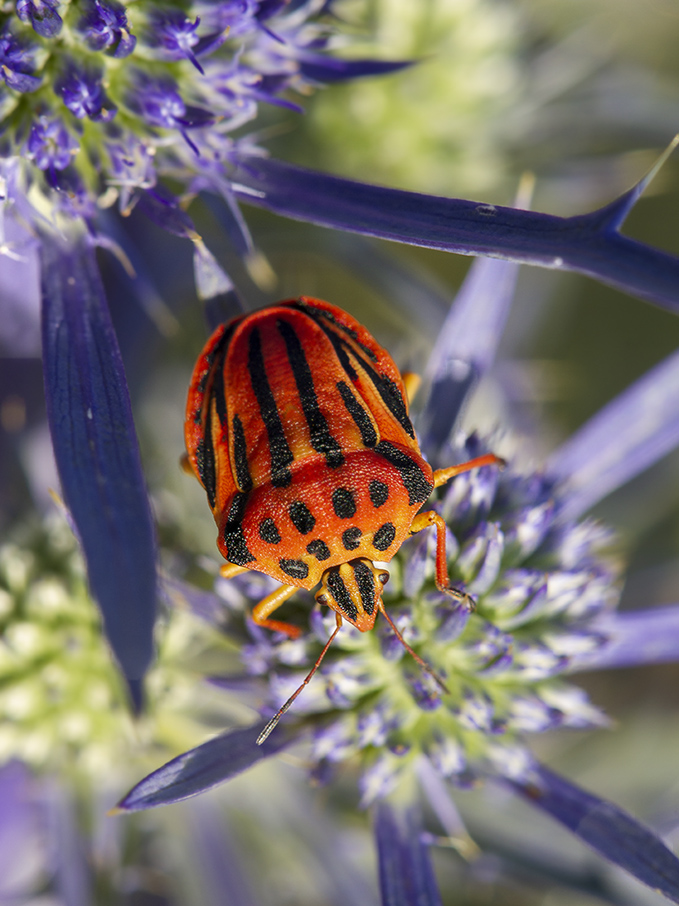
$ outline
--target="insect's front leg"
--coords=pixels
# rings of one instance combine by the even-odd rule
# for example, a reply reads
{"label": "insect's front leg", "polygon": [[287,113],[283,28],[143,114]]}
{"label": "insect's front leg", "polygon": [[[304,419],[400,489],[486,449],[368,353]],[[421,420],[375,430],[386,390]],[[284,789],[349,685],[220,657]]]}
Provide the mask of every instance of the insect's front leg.
{"label": "insect's front leg", "polygon": [[446,551],[446,523],[436,511],[432,510],[417,515],[413,521],[410,530],[410,534],[414,534],[430,526],[435,526],[436,530],[437,549],[436,554],[436,584],[440,591],[444,592],[463,604],[470,610],[475,609],[475,602],[471,596],[451,586],[448,573]]}
{"label": "insect's front leg", "polygon": [[269,615],[277,609],[299,589],[295,585],[281,585],[281,587],[264,598],[253,608],[252,617],[255,623],[260,626],[285,633],[292,639],[298,638],[302,632],[300,628],[286,622],[268,619]]}

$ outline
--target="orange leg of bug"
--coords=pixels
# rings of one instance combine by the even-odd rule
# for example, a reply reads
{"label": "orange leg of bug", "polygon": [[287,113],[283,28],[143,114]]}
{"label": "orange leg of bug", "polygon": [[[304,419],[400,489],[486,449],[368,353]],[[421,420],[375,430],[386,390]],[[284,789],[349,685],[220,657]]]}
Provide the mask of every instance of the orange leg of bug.
{"label": "orange leg of bug", "polygon": [[421,384],[421,376],[414,372],[403,372],[401,376],[405,387],[408,402],[411,404]]}
{"label": "orange leg of bug", "polygon": [[[414,534],[430,526],[435,526],[437,543],[436,562],[436,583],[438,588],[471,608],[474,606],[472,597],[450,586],[447,566],[446,547],[446,523],[440,515],[432,510],[417,515],[413,521],[410,530],[410,534]],[[495,464],[501,467],[505,464],[502,459],[493,454],[487,454],[461,464],[447,468],[434,471],[434,486],[439,487],[457,475],[478,467]]]}
{"label": "orange leg of bug", "polygon": [[438,588],[460,601],[466,603],[468,607],[473,608],[473,602],[470,596],[450,586],[447,566],[446,547],[446,523],[440,515],[432,510],[417,515],[411,524],[410,534],[414,534],[432,525],[436,527],[437,550],[436,555],[436,584]]}
{"label": "orange leg of bug", "polygon": [[343,624],[342,617],[336,613],[336,627],[329,638],[314,665],[301,684],[267,724],[256,740],[256,744],[260,745],[266,740],[277,724],[282,716],[286,713],[294,701],[310,681],[319,667],[330,646]]}
{"label": "orange leg of bug", "polygon": [[182,470],[188,474],[194,476],[194,473],[190,463],[188,455],[185,453],[180,456],[179,463]]}
{"label": "orange leg of bug", "polygon": [[221,566],[219,571],[222,578],[229,579],[248,571],[247,567],[240,566],[228,563]]}
{"label": "orange leg of bug", "polygon": [[[256,624],[275,631],[283,632],[293,639],[299,637],[302,631],[300,628],[286,622],[268,619],[269,615],[279,607],[297,590],[297,586],[283,585],[263,599],[253,608],[252,617]],[[228,563],[220,567],[220,573],[222,577],[228,579],[248,571],[249,568]]]}
{"label": "orange leg of bug", "polygon": [[298,638],[302,631],[300,628],[286,622],[268,619],[269,615],[277,609],[298,590],[298,586],[286,585],[281,585],[281,587],[264,598],[253,608],[252,617],[256,624],[272,630],[285,633],[292,639]]}
{"label": "orange leg of bug", "polygon": [[452,478],[462,473],[478,467],[495,464],[502,468],[505,466],[505,461],[501,458],[493,454],[486,454],[461,464],[443,469],[436,470],[434,473],[434,486],[437,488],[448,482]]}

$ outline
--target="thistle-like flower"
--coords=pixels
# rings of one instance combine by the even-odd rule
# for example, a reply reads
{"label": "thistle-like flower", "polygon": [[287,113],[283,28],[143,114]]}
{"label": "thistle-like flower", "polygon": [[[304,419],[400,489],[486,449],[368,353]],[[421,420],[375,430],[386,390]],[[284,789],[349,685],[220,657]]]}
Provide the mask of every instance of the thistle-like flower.
{"label": "thistle-like flower", "polygon": [[[546,469],[518,469],[509,435],[495,437],[492,446],[511,460],[504,472],[488,466],[456,477],[435,504],[448,526],[448,565],[453,581],[475,598],[474,609],[441,594],[434,583],[434,539],[417,537],[405,543],[390,564],[391,579],[384,596],[385,606],[405,640],[445,682],[446,692],[409,655],[385,623],[364,634],[344,625],[315,676],[271,735],[258,745],[261,727],[299,685],[334,628],[334,617],[322,614],[303,591],[296,596],[298,625],[310,628],[294,641],[252,623],[248,609],[263,595],[268,580],[256,573],[218,582],[210,616],[239,647],[242,671],[211,677],[215,683],[244,692],[265,722],[228,732],[176,758],[137,785],[119,805],[133,811],[193,796],[297,742],[314,781],[327,784],[341,765],[355,777],[362,806],[375,805],[377,843],[383,871],[400,873],[404,887],[425,883],[398,854],[404,846],[414,860],[422,858],[422,829],[412,811],[402,820],[387,803],[412,801],[418,785],[439,817],[455,813],[449,791],[490,780],[507,785],[559,820],[602,854],[673,899],[679,894],[679,862],[654,834],[617,807],[583,791],[538,763],[527,744],[530,737],[548,730],[605,727],[609,720],[571,679],[575,670],[630,663],[629,632],[637,633],[634,664],[656,659],[658,634],[667,631],[662,657],[676,658],[676,640],[668,633],[676,620],[676,608],[668,608],[645,623],[643,613],[633,623],[616,614],[622,567],[619,544],[610,530],[582,514],[612,485],[601,480],[613,471],[617,486],[678,440],[650,417],[640,426],[640,411],[667,411],[668,396],[679,365],[675,355],[616,400],[555,455]],[[511,293],[511,264],[485,261],[475,266],[443,329],[428,371],[428,399],[419,420],[424,446],[435,466],[476,457],[488,448],[474,435],[463,437],[453,426],[471,380],[490,366]],[[174,594],[206,615],[204,595],[175,582]],[[629,428],[612,434],[611,425],[620,425],[623,411]],[[631,834],[639,843],[631,859],[627,842]]]}
{"label": "thistle-like flower", "polygon": [[[155,295],[144,264],[116,212],[146,216],[169,232],[193,243],[195,283],[200,298],[233,296],[233,283],[199,236],[186,207],[200,193],[213,204],[231,245],[263,284],[267,272],[240,211],[241,201],[319,225],[465,254],[488,254],[578,272],[679,311],[679,260],[621,235],[619,228],[654,172],[600,211],[568,219],[473,202],[400,192],[306,170],[265,157],[259,138],[242,127],[254,124],[261,103],[297,111],[303,93],[318,83],[389,73],[406,63],[343,59],[327,54],[329,3],[323,0],[244,0],[152,5],[143,2],[20,0],[0,12],[0,121],[2,122],[0,306],[17,313],[13,343],[23,350],[31,317],[28,295],[39,282],[47,414],[65,503],[85,554],[89,586],[103,613],[103,629],[123,671],[136,711],[143,707],[158,594],[157,547],[123,367],[93,249],[111,249],[137,279],[130,285],[142,298]],[[432,359],[419,427],[424,449],[433,464],[445,467],[488,444],[511,461],[501,476],[486,471],[460,478],[434,503],[449,524],[450,573],[475,598],[476,609],[454,607],[434,590],[427,538],[405,546],[395,562],[386,603],[406,641],[447,681],[446,695],[424,674],[385,628],[361,636],[344,626],[326,663],[275,733],[260,747],[255,742],[265,722],[309,668],[329,630],[301,595],[291,617],[309,631],[293,643],[256,628],[247,620],[251,603],[262,596],[262,576],[219,583],[216,595],[168,580],[170,591],[219,625],[240,667],[204,668],[239,717],[217,706],[205,725],[238,727],[188,752],[144,781],[120,805],[130,811],[191,796],[298,741],[317,782],[330,780],[334,767],[355,768],[363,804],[373,803],[384,903],[397,888],[437,903],[426,854],[427,838],[414,810],[401,818],[386,804],[389,796],[410,796],[417,781],[447,833],[453,834],[451,786],[463,787],[489,777],[521,793],[609,859],[676,900],[679,895],[677,862],[656,836],[612,804],[586,793],[537,763],[527,747],[526,736],[555,727],[599,726],[606,718],[574,685],[570,674],[588,668],[676,659],[676,608],[658,608],[652,614],[616,615],[619,568],[615,542],[603,528],[579,520],[602,497],[677,444],[676,363],[673,358],[650,374],[560,450],[544,468],[524,462],[505,436],[465,437],[452,430],[464,393],[489,366],[503,319],[505,263],[477,266],[466,290],[473,310],[458,305]],[[8,630],[4,667],[18,690],[0,699],[7,718],[1,751],[45,767],[51,750],[67,759],[96,724],[104,741],[128,726],[115,678],[97,642],[97,622],[87,605],[83,580],[70,558],[62,566],[62,593],[38,577],[22,585],[11,567],[1,576],[0,615]],[[84,642],[64,678],[49,626],[51,606],[61,626]],[[65,696],[83,665],[105,683],[95,683],[53,714],[51,698]],[[27,777],[8,764],[0,771],[1,788],[26,790]],[[40,723],[34,738],[17,731],[24,716]],[[145,696],[152,712],[156,701],[152,675]],[[0,830],[15,825],[13,799]],[[102,765],[96,746],[82,758]],[[0,413],[4,425],[14,418],[11,404]],[[484,289],[469,291],[480,273]]]}
{"label": "thistle-like flower", "polygon": [[[411,540],[390,563],[391,579],[384,596],[386,608],[409,644],[428,662],[450,690],[448,695],[413,662],[385,623],[376,632],[362,633],[344,626],[322,665],[318,681],[295,704],[298,726],[308,725],[312,730],[311,757],[314,775],[326,777],[328,768],[350,758],[357,769],[364,805],[384,796],[426,756],[443,777],[463,785],[488,772],[525,780],[533,766],[524,735],[560,727],[604,726],[606,718],[566,676],[570,664],[605,644],[606,638],[596,624],[616,606],[620,568],[609,532],[592,522],[579,523],[561,518],[560,490],[544,476],[519,474],[510,466],[501,473],[488,466],[454,480],[438,504],[451,532],[449,566],[455,584],[467,590],[477,602],[474,611],[438,593],[434,581],[434,538]],[[313,610],[310,634],[291,642],[241,621],[244,671],[269,678],[268,704],[276,710],[299,684],[319,645],[329,637],[334,619]],[[458,449],[456,459],[463,462],[481,453],[479,442],[472,437]]]}
{"label": "thistle-like flower", "polygon": [[328,54],[327,1],[197,3],[170,7],[91,0],[80,4],[35,0],[0,13],[0,75],[4,82],[0,113],[3,130],[0,182],[3,214],[0,266],[24,262],[23,282],[41,281],[42,343],[48,417],[63,494],[85,549],[89,581],[103,612],[105,629],[126,678],[135,708],[142,707],[142,678],[152,658],[152,634],[157,593],[156,544],[122,364],[94,254],[97,245],[113,250],[128,270],[139,273],[131,291],[157,298],[143,261],[108,211],[114,204],[123,215],[135,209],[169,232],[193,242],[196,289],[202,299],[233,293],[233,283],[200,238],[184,206],[199,192],[211,197],[231,244],[261,282],[272,275],[255,247],[237,203],[243,199],[282,214],[321,224],[453,251],[492,253],[535,264],[581,270],[670,307],[676,306],[677,262],[667,255],[621,237],[618,230],[646,181],[601,211],[571,220],[367,186],[266,160],[253,138],[234,131],[253,120],[262,102],[300,110],[290,95],[319,83],[390,73],[409,63],[362,59],[342,60]]}
{"label": "thistle-like flower", "polygon": [[[192,647],[208,651],[214,633],[186,612],[163,626],[155,665],[147,680],[148,718],[144,725],[135,727],[127,706],[124,688],[102,634],[100,618],[88,592],[82,557],[72,530],[62,513],[52,513],[41,521],[34,518],[16,526],[0,547],[0,763],[17,758],[40,772],[75,779],[78,784],[106,774],[111,778],[120,764],[149,745],[168,745],[167,728],[171,727],[170,739],[184,733],[187,745],[195,739],[186,707],[195,712],[199,682],[185,657]],[[210,707],[218,706],[220,695],[214,696]]]}

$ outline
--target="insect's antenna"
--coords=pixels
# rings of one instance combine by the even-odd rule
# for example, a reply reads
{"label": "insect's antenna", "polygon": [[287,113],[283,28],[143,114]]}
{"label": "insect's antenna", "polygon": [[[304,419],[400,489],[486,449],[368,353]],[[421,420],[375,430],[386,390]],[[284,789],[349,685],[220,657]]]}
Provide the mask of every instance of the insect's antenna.
{"label": "insect's antenna", "polygon": [[405,640],[393,621],[385,609],[382,602],[380,602],[380,610],[386,619],[391,628],[403,646],[421,667],[427,673],[431,676],[445,693],[450,694],[450,691],[439,675],[434,671],[432,667],[417,654]]}
{"label": "insect's antenna", "polygon": [[280,719],[287,711],[298,696],[309,682],[319,667],[331,644],[342,626],[342,617],[336,614],[337,625],[328,640],[313,667],[302,683],[267,724],[256,740],[256,745],[262,745],[276,726]]}

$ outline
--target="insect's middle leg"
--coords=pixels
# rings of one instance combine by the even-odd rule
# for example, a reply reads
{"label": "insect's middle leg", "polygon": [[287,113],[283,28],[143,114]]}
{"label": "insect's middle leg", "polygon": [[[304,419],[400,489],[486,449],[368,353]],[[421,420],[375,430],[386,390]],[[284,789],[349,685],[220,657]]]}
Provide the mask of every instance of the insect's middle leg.
{"label": "insect's middle leg", "polygon": [[410,530],[410,534],[414,534],[430,526],[435,526],[437,546],[436,557],[436,584],[439,589],[459,601],[464,602],[471,610],[475,606],[472,598],[467,594],[451,586],[448,573],[446,551],[446,523],[436,511],[432,510],[417,515],[413,521]]}
{"label": "insect's middle leg", "polygon": [[298,638],[303,630],[291,624],[283,621],[268,619],[269,615],[277,609],[298,590],[298,586],[288,585],[281,585],[281,587],[264,598],[253,608],[252,617],[257,625],[285,633],[292,639]]}

